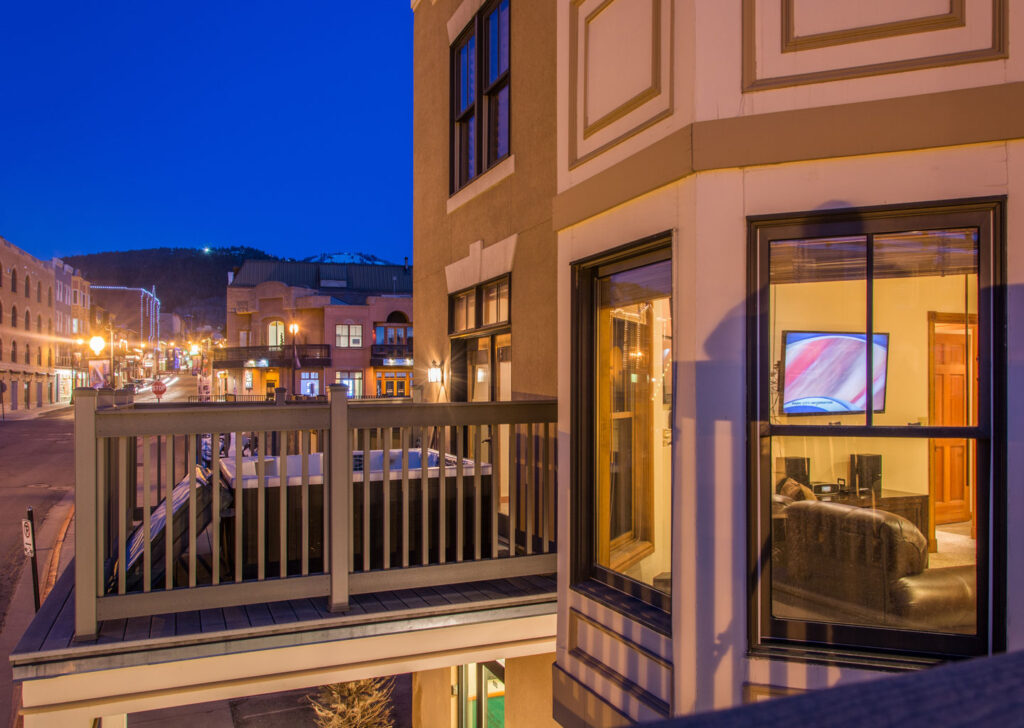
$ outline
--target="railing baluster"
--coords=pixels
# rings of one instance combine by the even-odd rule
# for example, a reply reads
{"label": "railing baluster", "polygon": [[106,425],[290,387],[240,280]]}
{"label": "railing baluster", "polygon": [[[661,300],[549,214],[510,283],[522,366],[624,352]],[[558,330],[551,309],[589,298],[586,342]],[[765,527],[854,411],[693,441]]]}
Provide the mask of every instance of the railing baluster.
{"label": "railing baluster", "polygon": [[401,511],[402,533],[402,567],[409,567],[409,561],[409,485],[409,427],[400,427],[402,458],[402,507]]}
{"label": "railing baluster", "polygon": [[118,467],[117,529],[117,548],[118,580],[117,585],[118,595],[126,593],[127,517],[128,502],[127,498],[128,470],[127,466],[128,454],[128,437],[119,437],[115,442]]}
{"label": "railing baluster", "polygon": [[473,450],[474,454],[473,477],[474,487],[474,560],[480,560],[482,556],[481,534],[482,530],[482,495],[481,491],[482,483],[481,465],[482,435],[483,425],[478,424],[473,429],[475,434]]}
{"label": "railing baluster", "polygon": [[[152,554],[151,549],[151,509],[152,461],[151,444],[149,436],[143,436],[142,440],[143,444],[143,592],[149,592],[151,587]],[[159,438],[156,438],[157,447],[159,447]]]}
{"label": "railing baluster", "polygon": [[[299,434],[299,450],[301,465],[301,543],[300,547],[301,573],[304,576],[309,574],[309,485],[310,431],[302,430]],[[321,471],[326,475],[326,469]]]}
{"label": "railing baluster", "polygon": [[[351,515],[352,455],[347,406],[347,388],[343,385],[331,385],[329,389],[330,401],[330,434],[331,468],[330,472],[331,496],[330,542],[331,548],[330,593],[328,603],[330,611],[347,611],[349,603],[349,588],[348,581],[351,553]],[[324,481],[328,482],[325,471]]]}
{"label": "railing baluster", "polygon": [[277,432],[279,444],[278,468],[279,478],[279,516],[278,521],[279,543],[279,574],[281,578],[286,578],[287,574],[287,501],[288,479],[287,456],[288,451],[286,434],[284,430]]}
{"label": "railing baluster", "polygon": [[464,496],[463,447],[463,434],[464,430],[462,426],[456,425],[454,429],[456,440],[456,556],[457,563],[463,561],[464,545],[464,511],[463,500]]}
{"label": "railing baluster", "polygon": [[509,557],[516,556],[518,492],[518,475],[516,463],[517,425],[511,422],[508,427],[509,439],[507,444],[508,454],[508,464],[509,470],[508,474],[509,494]]}
{"label": "railing baluster", "polygon": [[211,528],[210,535],[212,553],[211,576],[212,584],[216,585],[220,583],[220,544],[221,522],[220,463],[220,451],[221,433],[215,432],[211,434],[211,469],[212,473],[211,488]]}
{"label": "railing baluster", "polygon": [[382,492],[383,514],[382,520],[383,534],[383,569],[389,569],[391,558],[391,519],[390,496],[391,492],[390,485],[390,452],[393,436],[393,429],[389,427],[384,430],[384,436],[382,452]]}
{"label": "railing baluster", "polygon": [[233,486],[234,494],[233,508],[234,512],[234,579],[236,583],[242,581],[243,573],[243,469],[242,441],[243,432],[239,431],[234,433],[235,459],[235,473]]}
{"label": "railing baluster", "polygon": [[164,503],[165,507],[164,548],[165,572],[165,589],[170,591],[173,587],[173,551],[174,515],[172,505],[174,464],[173,460],[174,454],[174,435],[165,438],[165,477],[166,483]]}
{"label": "railing baluster", "polygon": [[533,543],[534,525],[536,517],[536,496],[535,492],[536,488],[535,457],[534,423],[528,423],[527,428],[527,465],[525,474],[526,504],[524,518],[526,551],[528,555],[533,553]]}
{"label": "railing baluster", "polygon": [[371,490],[371,431],[367,429],[360,430],[362,437],[363,467],[363,492],[362,515],[362,559],[364,571],[370,571],[370,538],[371,524],[370,520]]}
{"label": "railing baluster", "polygon": [[439,433],[438,482],[438,534],[439,554],[438,563],[446,563],[446,487],[447,437],[447,427],[442,425],[438,429]]}
{"label": "railing baluster", "polygon": [[542,528],[542,551],[547,554],[550,550],[550,527],[553,520],[553,511],[549,510],[550,506],[551,488],[550,467],[551,423],[543,423],[543,470],[541,506]]}
{"label": "railing baluster", "polygon": [[267,432],[254,433],[257,439],[257,539],[256,543],[257,557],[257,579],[261,581],[265,579],[266,554],[265,541],[265,532],[266,528],[265,519],[265,494],[266,490],[265,473],[266,464],[265,457],[267,446]]}
{"label": "railing baluster", "polygon": [[421,563],[426,566],[429,562],[429,467],[428,428],[424,427],[420,429],[421,439],[420,456],[421,474],[421,551]]}
{"label": "railing baluster", "polygon": [[189,551],[188,566],[189,587],[196,587],[197,543],[196,522],[197,492],[196,471],[195,462],[197,455],[197,450],[195,446],[196,438],[186,435],[185,442],[186,467],[188,468],[189,496],[188,547]]}
{"label": "railing baluster", "polygon": [[490,437],[491,485],[491,558],[499,558],[499,529],[498,525],[500,510],[501,484],[501,464],[496,456],[502,445],[500,441],[501,426],[494,424],[490,424]]}

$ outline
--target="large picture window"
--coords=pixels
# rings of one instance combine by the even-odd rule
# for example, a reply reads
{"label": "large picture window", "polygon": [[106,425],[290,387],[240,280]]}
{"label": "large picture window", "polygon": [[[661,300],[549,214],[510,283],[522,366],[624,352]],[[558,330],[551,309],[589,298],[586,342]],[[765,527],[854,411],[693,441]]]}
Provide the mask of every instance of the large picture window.
{"label": "large picture window", "polygon": [[452,193],[509,155],[509,105],[510,83],[509,60],[510,0],[494,0],[483,7],[453,45],[451,51],[451,97]]}
{"label": "large picture window", "polygon": [[671,587],[672,407],[672,269],[670,239],[663,236],[630,248],[626,251],[575,265],[573,396],[574,408],[573,443],[574,582],[596,580],[668,612]]}
{"label": "large picture window", "polygon": [[751,293],[750,302],[751,519],[756,529],[751,558],[759,576],[750,611],[754,649],[798,648],[803,656],[825,647],[834,655],[849,651],[938,656],[983,654],[999,640],[1001,605],[992,595],[999,556],[986,546],[1002,515],[1003,478],[995,452],[1005,445],[1001,394],[1004,370],[999,262],[1000,202],[984,201],[958,204],[832,212],[753,219],[750,230]]}

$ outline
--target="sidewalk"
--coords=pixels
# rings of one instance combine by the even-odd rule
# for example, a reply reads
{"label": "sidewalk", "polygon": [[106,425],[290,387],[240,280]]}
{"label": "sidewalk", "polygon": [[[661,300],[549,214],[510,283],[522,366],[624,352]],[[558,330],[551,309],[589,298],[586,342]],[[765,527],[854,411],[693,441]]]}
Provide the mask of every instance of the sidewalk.
{"label": "sidewalk", "polygon": [[[74,493],[70,492],[50,509],[44,521],[36,525],[36,544],[40,591],[44,595],[73,557],[74,527],[73,513]],[[3,659],[0,665],[0,726],[5,716],[10,716],[10,725],[14,726],[16,717],[12,703],[20,703],[20,694],[15,697],[11,666],[7,659],[35,615],[32,590],[33,586],[29,560],[25,558],[25,565],[7,611],[0,642]],[[62,543],[70,547],[61,549],[59,555],[54,555],[54,549],[62,535]]]}
{"label": "sidewalk", "polygon": [[2,426],[4,420],[8,421],[34,419],[44,414],[61,411],[68,410],[73,406],[67,403],[59,403],[44,405],[40,407],[32,407],[30,410],[23,407],[13,411],[9,410],[9,403],[5,400],[3,414],[3,420],[0,420],[0,426]]}

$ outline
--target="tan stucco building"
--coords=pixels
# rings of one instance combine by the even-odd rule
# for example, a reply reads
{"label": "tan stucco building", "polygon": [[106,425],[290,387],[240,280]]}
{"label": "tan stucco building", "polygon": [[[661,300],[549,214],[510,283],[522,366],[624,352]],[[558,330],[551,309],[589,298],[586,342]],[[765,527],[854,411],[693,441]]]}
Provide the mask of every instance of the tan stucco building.
{"label": "tan stucco building", "polygon": [[13,410],[37,407],[57,401],[54,389],[55,343],[54,336],[54,271],[50,264],[39,260],[0,237],[0,379],[7,387],[3,394],[5,406]]}

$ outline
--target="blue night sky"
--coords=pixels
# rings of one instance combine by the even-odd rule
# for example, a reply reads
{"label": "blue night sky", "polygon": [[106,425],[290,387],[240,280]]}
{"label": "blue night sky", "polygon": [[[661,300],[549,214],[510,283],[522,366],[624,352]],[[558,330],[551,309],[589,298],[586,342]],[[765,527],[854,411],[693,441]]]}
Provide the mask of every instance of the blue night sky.
{"label": "blue night sky", "polygon": [[0,235],[39,258],[132,248],[250,245],[280,256],[303,257],[323,252],[364,251],[398,262],[412,253],[412,14],[408,0],[272,2],[268,0],[178,0],[174,2],[58,0],[54,2],[6,2],[0,12]]}

